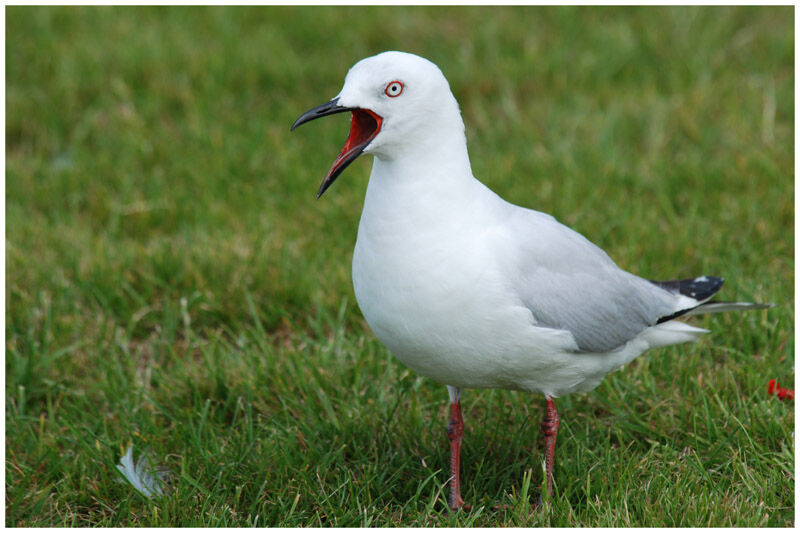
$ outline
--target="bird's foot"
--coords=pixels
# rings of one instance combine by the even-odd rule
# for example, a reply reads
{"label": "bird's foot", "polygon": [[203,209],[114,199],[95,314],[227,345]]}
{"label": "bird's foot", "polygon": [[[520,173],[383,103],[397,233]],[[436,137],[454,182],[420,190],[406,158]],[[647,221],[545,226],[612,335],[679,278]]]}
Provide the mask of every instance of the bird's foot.
{"label": "bird's foot", "polygon": [[461,510],[467,512],[472,510],[472,505],[468,504],[462,502],[460,505],[453,506],[453,505],[448,504],[448,509],[450,513],[455,513]]}
{"label": "bird's foot", "polygon": [[451,494],[448,500],[448,506],[451,512],[455,512],[462,508],[466,511],[472,510],[470,504],[465,504],[464,500],[461,498],[460,494]]}

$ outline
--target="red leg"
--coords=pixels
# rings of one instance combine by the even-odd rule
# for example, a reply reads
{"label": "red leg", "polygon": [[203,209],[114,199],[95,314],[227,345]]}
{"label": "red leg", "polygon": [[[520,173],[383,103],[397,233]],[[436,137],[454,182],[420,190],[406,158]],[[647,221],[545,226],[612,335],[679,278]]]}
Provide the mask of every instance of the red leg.
{"label": "red leg", "polygon": [[456,510],[464,504],[460,490],[460,451],[464,425],[461,410],[460,400],[456,394],[454,399],[451,394],[450,413],[449,423],[447,427],[447,435],[450,442],[450,493],[448,501],[449,506],[452,510]]}
{"label": "red leg", "polygon": [[556,408],[552,398],[546,395],[546,410],[541,425],[541,430],[545,440],[545,455],[546,477],[547,489],[551,499],[554,495],[553,488],[553,473],[555,448],[557,432],[560,422]]}

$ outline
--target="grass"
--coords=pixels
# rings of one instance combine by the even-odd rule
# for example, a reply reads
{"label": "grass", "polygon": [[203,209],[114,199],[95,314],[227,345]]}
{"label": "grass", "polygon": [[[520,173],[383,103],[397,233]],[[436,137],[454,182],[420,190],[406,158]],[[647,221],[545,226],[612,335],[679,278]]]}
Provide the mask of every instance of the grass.
{"label": "grass", "polygon": [[[8,8],[6,12],[6,525],[15,526],[788,526],[794,525],[794,405],[766,395],[767,380],[794,381],[794,52],[792,8],[212,8]],[[722,298],[776,302],[772,310],[695,320],[714,331],[699,343],[650,352],[588,393],[558,399],[562,421],[556,459],[556,496],[534,515],[528,509],[541,489],[540,397],[505,391],[465,391],[464,497],[474,507],[453,515],[446,513],[446,389],[405,369],[370,333],[357,308],[350,284],[350,258],[370,162],[357,161],[319,202],[313,197],[346,132],[345,118],[322,120],[291,135],[288,128],[299,114],[337,94],[347,68],[361,57],[396,48],[420,53],[441,65],[463,109],[475,175],[512,202],[550,212],[607,250],[624,267],[655,280],[708,273],[726,277]],[[167,495],[150,501],[120,481],[115,465],[130,444],[170,471]]]}

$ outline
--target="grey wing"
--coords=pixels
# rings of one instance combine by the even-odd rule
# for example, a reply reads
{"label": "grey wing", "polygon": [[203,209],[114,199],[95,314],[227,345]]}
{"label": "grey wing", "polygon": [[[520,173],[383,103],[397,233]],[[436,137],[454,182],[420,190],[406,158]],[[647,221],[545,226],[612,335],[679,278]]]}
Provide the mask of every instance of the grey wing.
{"label": "grey wing", "polygon": [[[524,219],[517,213],[514,225],[516,237],[509,236],[517,246],[516,264],[508,266],[514,270],[509,273],[520,301],[532,312],[537,325],[570,331],[581,351],[603,353],[620,347],[646,329],[658,323],[660,319],[674,314],[688,304],[686,297],[620,269],[605,252],[578,233],[559,223],[553,218],[534,211],[524,210]],[[527,238],[520,240],[518,231],[528,230]]]}

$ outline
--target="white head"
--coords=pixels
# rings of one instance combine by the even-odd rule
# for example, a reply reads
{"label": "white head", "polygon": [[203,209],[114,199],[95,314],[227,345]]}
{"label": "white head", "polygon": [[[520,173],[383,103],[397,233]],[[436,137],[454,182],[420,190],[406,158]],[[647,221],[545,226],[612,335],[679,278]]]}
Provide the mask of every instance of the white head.
{"label": "white head", "polygon": [[406,156],[415,158],[421,150],[429,150],[443,139],[452,139],[465,144],[464,129],[458,105],[441,70],[430,61],[409,53],[390,51],[360,61],[349,70],[342,89],[336,98],[307,112],[296,121],[292,128],[319,117],[346,111],[352,111],[351,130],[344,147],[332,166],[320,188],[319,197],[344,169],[363,152],[373,154],[381,159],[390,160]]}

